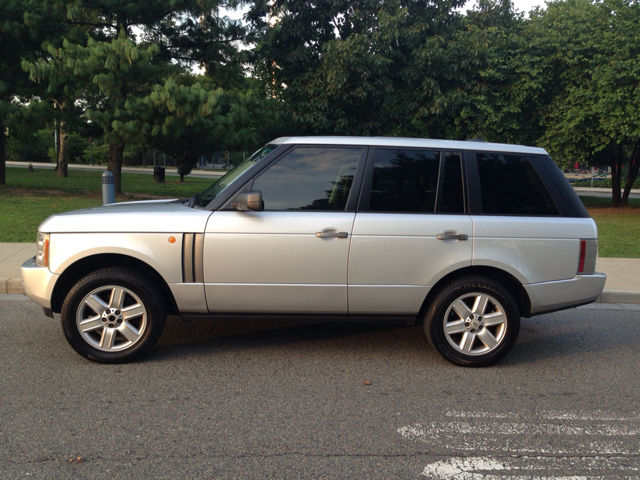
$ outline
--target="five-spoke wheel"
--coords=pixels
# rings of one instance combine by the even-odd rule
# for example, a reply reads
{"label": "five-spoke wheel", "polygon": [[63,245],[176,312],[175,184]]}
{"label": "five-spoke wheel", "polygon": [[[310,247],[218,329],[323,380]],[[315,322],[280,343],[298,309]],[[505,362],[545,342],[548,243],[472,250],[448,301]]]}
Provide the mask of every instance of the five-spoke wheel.
{"label": "five-spoke wheel", "polygon": [[66,297],[61,313],[63,329],[70,345],[80,354],[91,360],[108,363],[127,361],[140,354],[156,342],[163,330],[166,318],[163,300],[155,285],[144,276],[131,270],[122,268],[100,270],[87,275],[74,286]]}
{"label": "five-spoke wheel", "polygon": [[468,366],[484,366],[495,362],[504,357],[513,346],[519,333],[520,317],[517,305],[508,291],[500,284],[490,279],[482,277],[463,277],[440,289],[427,313],[424,325],[425,333],[429,341],[444,358],[459,365]]}

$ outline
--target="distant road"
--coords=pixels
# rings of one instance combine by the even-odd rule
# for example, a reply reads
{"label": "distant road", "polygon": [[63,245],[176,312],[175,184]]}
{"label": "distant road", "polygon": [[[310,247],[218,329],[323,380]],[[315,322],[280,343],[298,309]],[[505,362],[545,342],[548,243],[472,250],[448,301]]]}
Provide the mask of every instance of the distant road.
{"label": "distant road", "polygon": [[[187,175],[190,177],[207,178],[218,178],[224,175],[227,171],[223,170],[218,170],[206,169],[204,170],[194,169],[191,174]],[[105,165],[68,164],[68,168],[71,170],[82,170],[105,171],[108,167]],[[123,166],[122,171],[132,173],[153,174],[153,167],[133,167]],[[47,163],[31,162],[31,165],[35,168],[53,169],[56,166],[52,163]],[[23,162],[7,161],[5,165],[12,167],[20,167],[27,168],[29,163]],[[165,174],[168,175],[178,176],[177,169],[174,167],[166,167]]]}

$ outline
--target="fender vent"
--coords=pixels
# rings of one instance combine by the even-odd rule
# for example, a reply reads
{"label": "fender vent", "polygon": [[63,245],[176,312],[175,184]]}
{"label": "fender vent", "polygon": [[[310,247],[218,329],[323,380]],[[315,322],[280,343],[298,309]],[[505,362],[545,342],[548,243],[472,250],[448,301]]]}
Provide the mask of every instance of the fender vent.
{"label": "fender vent", "polygon": [[203,266],[203,256],[204,234],[196,233],[183,233],[182,254],[182,275],[183,283],[204,283]]}

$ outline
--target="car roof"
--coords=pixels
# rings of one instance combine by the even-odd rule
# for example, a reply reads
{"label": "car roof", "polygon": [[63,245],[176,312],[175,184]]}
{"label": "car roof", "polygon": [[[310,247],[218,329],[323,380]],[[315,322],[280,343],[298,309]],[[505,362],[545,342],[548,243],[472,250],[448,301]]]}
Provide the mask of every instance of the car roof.
{"label": "car roof", "polygon": [[443,150],[464,150],[519,153],[549,155],[544,148],[507,144],[489,143],[481,141],[461,141],[392,137],[368,137],[346,136],[297,136],[295,137],[281,137],[270,142],[274,144],[300,144],[331,145],[352,145],[375,146],[429,148]]}

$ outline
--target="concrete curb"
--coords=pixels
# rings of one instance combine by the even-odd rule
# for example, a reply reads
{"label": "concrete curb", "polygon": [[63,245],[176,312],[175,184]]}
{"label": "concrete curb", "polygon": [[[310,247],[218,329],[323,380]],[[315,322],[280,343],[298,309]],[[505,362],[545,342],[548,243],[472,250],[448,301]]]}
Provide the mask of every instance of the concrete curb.
{"label": "concrete curb", "polygon": [[10,278],[0,278],[0,294],[25,294],[24,285],[22,279]]}
{"label": "concrete curb", "polygon": [[[597,303],[613,303],[640,304],[640,292],[615,290],[604,290],[603,292],[596,302]],[[25,294],[24,285],[22,279],[9,278],[0,278],[0,294]]]}
{"label": "concrete curb", "polygon": [[603,292],[597,301],[597,303],[619,303],[640,304],[640,292],[631,291],[613,290],[604,290]]}

